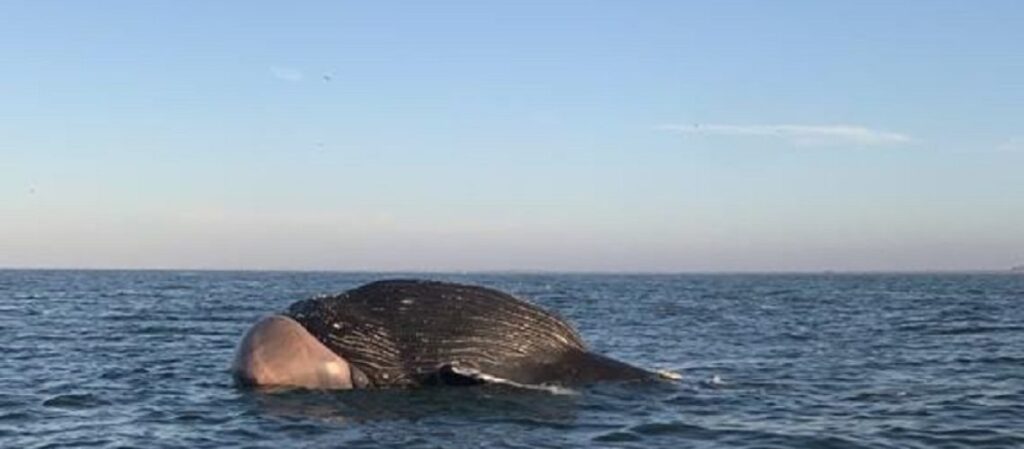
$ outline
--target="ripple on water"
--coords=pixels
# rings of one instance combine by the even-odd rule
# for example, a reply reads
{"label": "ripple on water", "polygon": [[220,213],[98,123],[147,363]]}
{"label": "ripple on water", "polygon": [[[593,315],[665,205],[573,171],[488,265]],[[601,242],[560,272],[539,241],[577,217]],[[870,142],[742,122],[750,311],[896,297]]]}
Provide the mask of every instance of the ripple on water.
{"label": "ripple on water", "polygon": [[961,326],[957,326],[943,327],[933,326],[926,332],[936,335],[973,335],[980,334],[1001,333],[1005,332],[1014,333],[1024,331],[1024,326],[1014,325],[991,326],[977,325],[965,325]]}
{"label": "ripple on water", "polygon": [[24,420],[31,419],[32,416],[28,413],[23,411],[13,411],[15,412],[0,413],[0,422],[4,422],[7,421],[12,422],[16,422]]}
{"label": "ripple on water", "polygon": [[614,431],[597,436],[591,440],[595,442],[610,443],[640,442],[644,439],[642,437],[628,430],[617,430],[619,431]]}
{"label": "ripple on water", "polygon": [[42,405],[46,407],[64,409],[70,409],[74,410],[81,409],[89,409],[108,405],[110,403],[95,395],[87,393],[73,393],[71,394],[62,394],[51,397],[43,401]]}
{"label": "ripple on water", "polygon": [[653,423],[645,423],[636,425],[631,427],[630,431],[641,436],[687,435],[697,437],[710,434],[712,431],[701,426],[686,424],[679,422],[655,422]]}

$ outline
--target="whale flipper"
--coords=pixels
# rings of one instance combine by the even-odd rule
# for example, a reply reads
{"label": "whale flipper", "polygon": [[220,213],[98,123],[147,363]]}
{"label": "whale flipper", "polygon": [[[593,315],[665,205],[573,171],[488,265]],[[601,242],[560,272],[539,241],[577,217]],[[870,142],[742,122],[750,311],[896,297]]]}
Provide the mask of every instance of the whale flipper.
{"label": "whale flipper", "polygon": [[479,370],[471,368],[462,368],[455,364],[449,363],[440,366],[432,378],[425,381],[424,384],[429,385],[460,386],[470,386],[488,383],[488,376],[483,375]]}

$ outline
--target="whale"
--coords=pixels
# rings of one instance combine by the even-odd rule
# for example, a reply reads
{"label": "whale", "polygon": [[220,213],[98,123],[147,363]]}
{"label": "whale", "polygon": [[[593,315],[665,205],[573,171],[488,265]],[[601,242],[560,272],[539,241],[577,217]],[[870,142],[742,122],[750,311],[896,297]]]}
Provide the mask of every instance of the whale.
{"label": "whale", "polygon": [[591,351],[577,331],[567,321],[525,300],[491,288],[449,282],[399,279],[377,281],[334,295],[320,296],[295,302],[285,310],[260,319],[246,331],[236,349],[230,369],[236,384],[245,387],[293,387],[313,389],[372,389],[438,386],[462,386],[498,383],[526,386],[572,386],[607,381],[638,381],[656,379],[658,374]]}

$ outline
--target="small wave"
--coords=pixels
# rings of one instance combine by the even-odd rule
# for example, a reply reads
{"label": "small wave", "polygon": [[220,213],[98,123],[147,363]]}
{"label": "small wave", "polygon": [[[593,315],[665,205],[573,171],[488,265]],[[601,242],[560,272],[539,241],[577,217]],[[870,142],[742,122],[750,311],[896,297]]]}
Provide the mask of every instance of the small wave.
{"label": "small wave", "polygon": [[639,435],[657,436],[664,435],[689,434],[697,434],[710,432],[709,429],[699,426],[686,424],[679,422],[655,422],[653,423],[645,423],[636,425],[630,428],[631,431]]}
{"label": "small wave", "polygon": [[999,430],[974,428],[962,428],[932,431],[926,431],[897,426],[893,426],[884,433],[888,436],[898,436],[902,439],[908,439],[934,446],[942,445],[955,448],[1006,447],[1020,447],[1024,442],[1024,437],[1013,433]]}
{"label": "small wave", "polygon": [[846,397],[845,400],[857,402],[867,402],[871,403],[886,402],[890,402],[896,400],[900,400],[908,396],[908,392],[903,390],[881,390],[877,391],[860,391]]}
{"label": "small wave", "polygon": [[776,289],[778,290],[773,290],[765,292],[764,295],[765,297],[788,296],[796,295],[800,293],[798,291],[790,289]]}
{"label": "small wave", "polygon": [[626,429],[613,431],[594,437],[591,441],[605,443],[638,442],[649,438],[685,436],[689,438],[704,439],[711,439],[717,432],[711,429],[700,426],[675,421],[673,422],[653,422],[637,424]]}
{"label": "small wave", "polygon": [[102,298],[113,298],[136,297],[140,297],[148,295],[148,292],[142,290],[132,289],[118,289],[99,293],[98,296]]}
{"label": "small wave", "polygon": [[166,285],[159,285],[154,287],[154,290],[161,291],[189,290],[192,290],[196,288],[196,286],[191,284],[170,284]]}
{"label": "small wave", "polygon": [[594,437],[591,441],[603,443],[614,443],[637,442],[642,441],[642,437],[630,431],[614,431]]}
{"label": "small wave", "polygon": [[120,379],[135,375],[144,375],[148,373],[149,369],[143,366],[129,369],[118,367],[110,368],[104,371],[100,376],[101,379],[112,380]]}
{"label": "small wave", "polygon": [[1024,364],[1024,357],[1006,356],[984,356],[980,357],[962,357],[954,359],[954,362],[962,364],[1006,364],[1017,365]]}
{"label": "small wave", "polygon": [[44,401],[42,405],[46,407],[69,409],[88,409],[107,405],[109,403],[94,395],[86,393],[87,394],[63,394],[52,397]]}
{"label": "small wave", "polygon": [[947,328],[941,328],[930,331],[931,334],[938,335],[967,335],[1006,332],[1017,332],[1024,331],[1024,326],[1009,325],[1007,326],[970,326]]}
{"label": "small wave", "polygon": [[32,418],[32,417],[29,413],[21,411],[15,411],[13,412],[0,414],[0,422],[9,421],[15,422],[28,420]]}
{"label": "small wave", "polygon": [[708,380],[701,382],[705,385],[712,387],[720,387],[726,385],[726,382],[718,375],[716,374],[711,376]]}

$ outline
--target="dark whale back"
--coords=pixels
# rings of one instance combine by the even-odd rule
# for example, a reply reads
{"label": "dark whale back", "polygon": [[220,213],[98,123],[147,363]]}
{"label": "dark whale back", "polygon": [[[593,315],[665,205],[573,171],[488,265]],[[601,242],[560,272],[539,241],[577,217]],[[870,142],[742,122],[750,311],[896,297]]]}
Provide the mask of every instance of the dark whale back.
{"label": "dark whale back", "polygon": [[578,333],[564,321],[536,306],[496,290],[475,286],[430,281],[392,280],[371,283],[335,296],[314,298],[293,304],[285,314],[299,322],[319,340],[365,374],[373,386],[408,386],[444,382],[446,374],[474,373],[524,384],[556,383],[563,384],[608,379],[626,379],[649,376],[649,372],[588,352]]}

